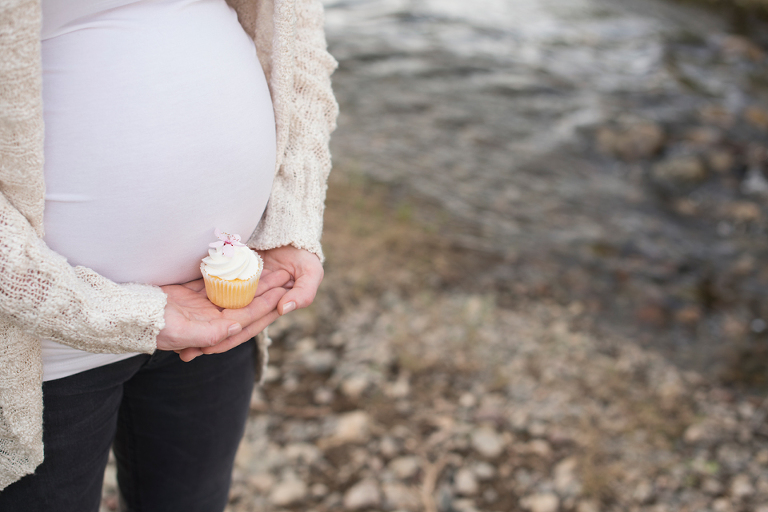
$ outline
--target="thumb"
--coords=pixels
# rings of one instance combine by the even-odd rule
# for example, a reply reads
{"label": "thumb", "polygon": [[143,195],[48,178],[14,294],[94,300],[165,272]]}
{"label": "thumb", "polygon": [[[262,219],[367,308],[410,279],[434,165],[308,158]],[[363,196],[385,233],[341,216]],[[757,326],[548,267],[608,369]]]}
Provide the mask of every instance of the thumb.
{"label": "thumb", "polygon": [[316,295],[321,279],[311,279],[311,276],[304,276],[296,280],[293,286],[280,300],[278,304],[278,312],[282,315],[286,314],[294,310],[307,307],[312,303]]}

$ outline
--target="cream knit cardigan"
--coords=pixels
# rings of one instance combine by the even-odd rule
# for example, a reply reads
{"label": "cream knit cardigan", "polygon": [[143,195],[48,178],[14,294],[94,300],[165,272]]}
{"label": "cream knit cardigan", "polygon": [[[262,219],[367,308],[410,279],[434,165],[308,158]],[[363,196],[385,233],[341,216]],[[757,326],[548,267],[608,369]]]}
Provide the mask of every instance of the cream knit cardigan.
{"label": "cream knit cardigan", "polygon": [[[43,123],[40,31],[41,27],[40,0],[0,0],[0,223],[0,490],[32,471],[43,461],[42,426],[42,365],[39,338],[47,338],[85,351],[113,353],[138,352],[152,353],[156,348],[156,336],[164,326],[165,294],[157,287],[139,284],[115,284],[87,268],[70,266],[65,258],[50,250],[42,241],[44,197],[43,162]],[[277,165],[272,194],[265,215],[248,245],[256,249],[267,249],[290,244],[316,253],[322,258],[320,240],[327,175],[330,169],[329,137],[336,124],[337,108],[328,78],[337,65],[326,49],[320,0],[229,0],[246,32],[253,38],[272,94],[277,128]]]}

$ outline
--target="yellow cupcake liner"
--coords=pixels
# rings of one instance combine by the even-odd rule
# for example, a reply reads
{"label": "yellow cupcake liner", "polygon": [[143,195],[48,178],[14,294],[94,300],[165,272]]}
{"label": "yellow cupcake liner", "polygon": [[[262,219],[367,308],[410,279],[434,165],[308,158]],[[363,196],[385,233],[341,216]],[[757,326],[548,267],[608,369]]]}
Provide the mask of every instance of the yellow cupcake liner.
{"label": "yellow cupcake liner", "polygon": [[236,309],[245,307],[254,299],[260,276],[261,271],[248,280],[226,280],[215,276],[211,276],[206,273],[203,265],[201,265],[201,272],[203,276],[207,295],[209,300],[217,306],[227,309]]}

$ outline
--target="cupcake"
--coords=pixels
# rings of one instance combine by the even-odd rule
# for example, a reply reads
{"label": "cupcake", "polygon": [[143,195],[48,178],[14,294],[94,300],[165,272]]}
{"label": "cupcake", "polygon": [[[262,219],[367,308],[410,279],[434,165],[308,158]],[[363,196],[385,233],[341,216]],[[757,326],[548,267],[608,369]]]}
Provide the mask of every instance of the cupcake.
{"label": "cupcake", "polygon": [[263,263],[259,255],[240,242],[240,235],[224,233],[216,229],[214,233],[220,241],[209,244],[209,255],[202,260],[201,269],[208,298],[212,303],[222,308],[235,309],[247,306],[254,298],[260,275],[263,267]]}

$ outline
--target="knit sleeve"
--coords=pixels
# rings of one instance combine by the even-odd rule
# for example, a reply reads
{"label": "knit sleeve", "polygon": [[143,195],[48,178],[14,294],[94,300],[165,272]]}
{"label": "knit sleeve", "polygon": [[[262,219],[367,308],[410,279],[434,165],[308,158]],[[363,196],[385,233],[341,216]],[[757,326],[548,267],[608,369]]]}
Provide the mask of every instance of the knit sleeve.
{"label": "knit sleeve", "polygon": [[[331,132],[335,129],[338,109],[331,87],[330,76],[337,66],[337,62],[327,51],[323,23],[323,8],[320,0],[296,0],[295,16],[281,18],[293,26],[276,26],[272,85],[278,132],[279,165],[274,181],[271,196],[264,215],[248,246],[263,250],[289,245],[312,252],[323,258],[320,242],[327,180],[331,167],[329,144]],[[290,76],[283,76],[282,69],[290,69]],[[290,44],[281,45],[280,40],[288,40]]]}
{"label": "knit sleeve", "polygon": [[9,203],[4,194],[0,194],[0,315],[14,323],[24,332],[40,338],[47,338],[85,351],[114,353],[131,352],[153,352],[156,348],[156,337],[164,325],[165,294],[157,287],[135,284],[117,284],[84,267],[71,267],[62,256],[47,247],[23,215]]}

